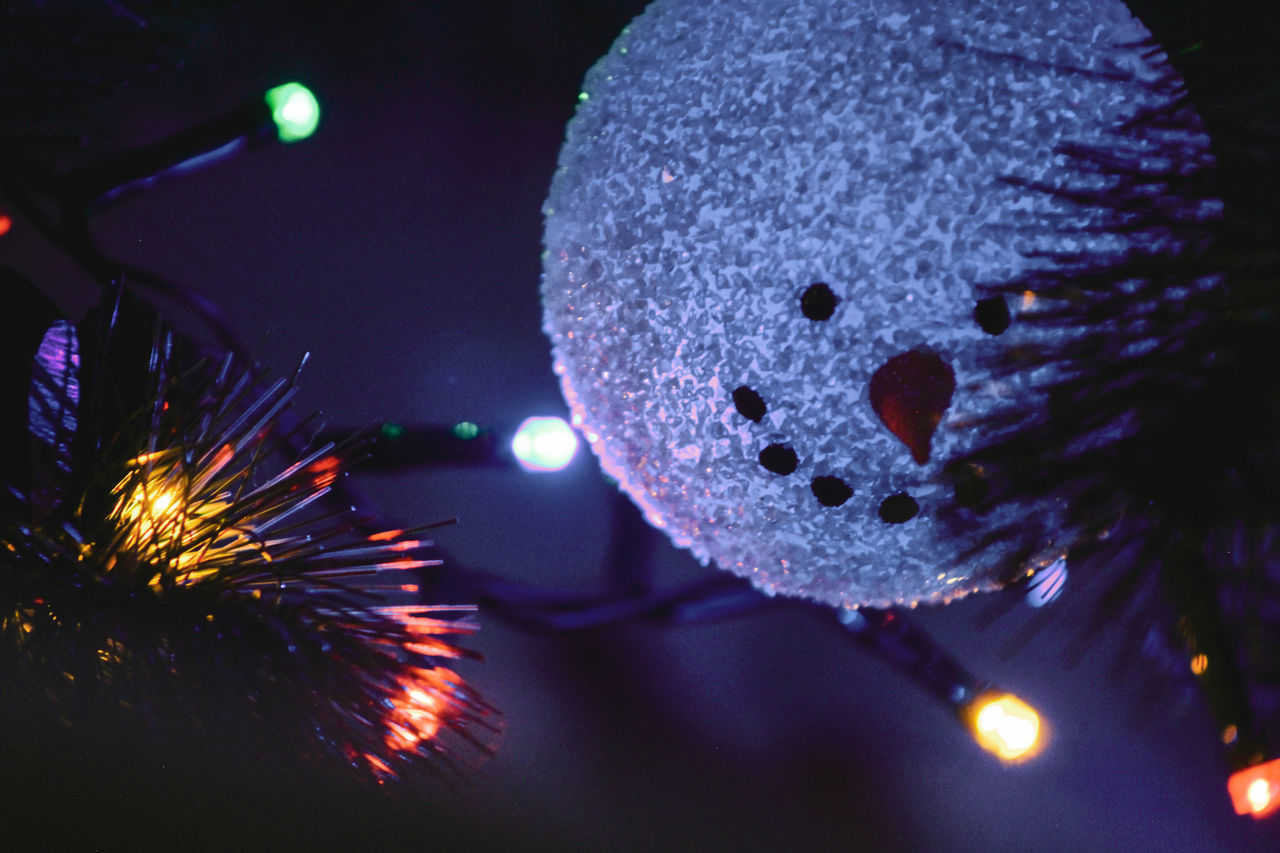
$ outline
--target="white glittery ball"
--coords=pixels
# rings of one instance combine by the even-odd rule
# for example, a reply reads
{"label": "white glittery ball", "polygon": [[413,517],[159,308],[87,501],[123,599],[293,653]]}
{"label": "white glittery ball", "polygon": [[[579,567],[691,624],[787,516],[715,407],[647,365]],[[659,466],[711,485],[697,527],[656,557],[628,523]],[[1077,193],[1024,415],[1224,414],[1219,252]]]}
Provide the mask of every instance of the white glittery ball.
{"label": "white glittery ball", "polygon": [[[1102,179],[1075,174],[1055,148],[1067,140],[1105,147],[1122,139],[1121,123],[1166,98],[1152,83],[1162,67],[1136,44],[1148,36],[1118,0],[966,0],[960,3],[881,0],[658,0],[627,29],[587,77],[545,209],[544,324],[573,417],[605,468],[674,542],[771,592],[800,595],[847,607],[946,600],[990,585],[1002,546],[971,549],[985,530],[1014,521],[1002,506],[975,512],[970,533],[942,528],[936,514],[971,493],[946,463],[980,438],[967,424],[1034,390],[1046,376],[995,380],[984,367],[998,347],[1047,336],[1018,321],[1027,305],[982,290],[1027,270],[1032,250],[1123,252],[1123,237],[1081,235],[1090,215],[1003,178],[1078,186]],[[1044,560],[1060,546],[1046,538]]]}

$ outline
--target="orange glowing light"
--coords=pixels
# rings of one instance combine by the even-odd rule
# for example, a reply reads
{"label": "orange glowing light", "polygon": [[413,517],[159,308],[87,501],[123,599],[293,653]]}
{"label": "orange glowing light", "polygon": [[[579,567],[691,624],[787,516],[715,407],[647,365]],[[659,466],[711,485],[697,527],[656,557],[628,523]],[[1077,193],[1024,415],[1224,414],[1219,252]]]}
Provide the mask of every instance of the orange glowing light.
{"label": "orange glowing light", "polygon": [[967,709],[966,714],[971,731],[980,746],[1006,762],[1013,763],[1027,760],[1038,754],[1042,745],[1040,718],[1034,709],[1012,694],[989,692],[979,696]]}
{"label": "orange glowing light", "polygon": [[128,544],[133,548],[161,550],[171,541],[183,525],[185,518],[185,502],[182,490],[178,484],[167,484],[164,477],[154,477],[138,484],[120,504],[118,511],[121,520],[129,530]]}
{"label": "orange glowing light", "polygon": [[0,214],[0,237],[6,234],[11,230],[12,224],[12,218],[5,214]]}
{"label": "orange glowing light", "polygon": [[395,774],[387,763],[376,755],[371,753],[365,753],[364,757],[374,769],[390,776],[395,776]]}
{"label": "orange glowing light", "polygon": [[335,482],[341,470],[341,462],[337,456],[330,455],[322,458],[309,466],[309,470],[315,474],[314,485],[318,488],[326,488]]}
{"label": "orange glowing light", "polygon": [[1280,758],[1243,769],[1232,774],[1228,780],[1228,790],[1237,814],[1248,815],[1258,819],[1268,816],[1280,808]]}
{"label": "orange glowing light", "polygon": [[1207,655],[1200,653],[1194,656],[1190,662],[1190,668],[1193,673],[1198,676],[1204,674],[1208,667],[1209,662]]}
{"label": "orange glowing light", "polygon": [[450,670],[441,667],[429,668],[415,668],[411,677],[397,679],[400,690],[390,697],[391,705],[384,722],[387,730],[385,741],[388,748],[395,751],[415,751],[421,743],[435,737],[441,726],[455,710],[450,697],[460,679]]}
{"label": "orange glowing light", "polygon": [[129,467],[141,467],[161,460],[171,455],[170,451],[164,450],[141,454],[134,458],[127,463]]}
{"label": "orange glowing light", "polygon": [[208,493],[206,487],[217,473],[231,462],[235,449],[226,444],[210,456],[193,481],[181,465],[162,463],[174,454],[167,450],[143,454],[130,461],[131,472],[123,478],[113,491],[119,497],[112,516],[120,533],[119,544],[157,568],[149,583],[152,588],[162,588],[166,578],[179,585],[188,585],[206,579],[217,572],[218,561],[248,550],[266,561],[271,557],[246,529],[211,526],[211,522],[228,504],[226,495]]}
{"label": "orange glowing light", "polygon": [[191,488],[192,493],[198,492],[229,464],[234,459],[235,451],[233,445],[227,444],[219,448],[219,449],[202,473],[193,481]]}
{"label": "orange glowing light", "polygon": [[459,656],[457,650],[446,642],[441,640],[424,640],[422,641],[404,643],[403,648],[408,651],[428,656],[450,658],[455,658]]}
{"label": "orange glowing light", "polygon": [[[426,617],[406,617],[402,615],[395,616],[403,622],[408,633],[420,639],[426,637],[450,634],[470,634],[475,632],[476,628],[475,624],[462,621],[450,621],[433,619]],[[433,606],[433,610],[439,609]]]}
{"label": "orange glowing light", "polygon": [[420,560],[408,558],[400,558],[402,559],[389,560],[374,564],[373,568],[380,570],[386,570],[399,571],[438,566],[442,564],[442,561],[437,559]]}

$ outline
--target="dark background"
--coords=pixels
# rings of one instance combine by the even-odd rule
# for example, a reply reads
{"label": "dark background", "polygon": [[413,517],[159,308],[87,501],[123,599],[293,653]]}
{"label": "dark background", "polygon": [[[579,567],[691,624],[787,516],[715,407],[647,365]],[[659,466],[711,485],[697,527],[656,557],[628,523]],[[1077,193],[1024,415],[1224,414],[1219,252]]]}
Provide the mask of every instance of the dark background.
{"label": "dark background", "polygon": [[[498,752],[467,771],[468,783],[386,792],[269,756],[250,743],[211,742],[114,724],[69,731],[28,721],[0,739],[0,849],[171,850],[290,849],[821,849],[931,851],[1274,851],[1280,830],[1232,814],[1216,727],[1183,672],[1152,703],[1137,689],[1137,673],[1164,665],[1157,657],[1111,666],[1122,625],[1100,631],[1080,665],[1067,669],[1061,657],[1093,609],[1088,566],[1074,567],[1065,596],[1041,613],[1022,606],[982,631],[975,624],[993,596],[911,615],[972,669],[1015,690],[1042,710],[1052,726],[1049,749],[1032,764],[1006,768],[977,748],[946,710],[905,677],[852,644],[829,612],[796,602],[739,618],[684,627],[635,625],[574,635],[540,635],[481,612],[482,632],[470,643],[488,659],[459,669],[504,714]],[[267,147],[139,195],[94,219],[98,241],[109,252],[210,296],[261,362],[285,374],[309,351],[299,408],[324,410],[335,424],[474,422],[505,432],[527,415],[565,413],[540,327],[540,208],[582,75],[642,3],[564,0],[542,3],[363,4],[335,10],[242,9],[213,15],[189,47],[188,62],[131,88],[106,111],[110,147],[160,137],[284,81],[301,79],[318,94],[324,113],[318,134],[297,145]],[[599,590],[617,514],[628,512],[586,455],[561,474],[455,469],[358,476],[356,486],[386,515],[405,524],[459,517],[437,540],[457,562],[556,590]],[[93,284],[18,219],[0,243],[0,262],[20,268],[77,317],[96,299]],[[711,573],[654,533],[647,541],[659,584],[672,585]],[[1052,622],[1018,649],[1008,646],[1032,617]],[[179,326],[201,329],[191,312],[175,311]]]}

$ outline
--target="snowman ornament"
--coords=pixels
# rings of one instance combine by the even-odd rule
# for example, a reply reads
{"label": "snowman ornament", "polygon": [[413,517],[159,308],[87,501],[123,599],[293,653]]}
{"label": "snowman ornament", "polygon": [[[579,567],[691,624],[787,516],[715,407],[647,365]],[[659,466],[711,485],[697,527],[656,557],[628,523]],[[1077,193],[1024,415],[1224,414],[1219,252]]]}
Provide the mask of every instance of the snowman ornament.
{"label": "snowman ornament", "polygon": [[[1003,347],[1052,345],[1071,333],[1025,322],[1038,300],[996,291],[1055,252],[1118,256],[1131,239],[1099,227],[1102,217],[1035,186],[1104,188],[1106,176],[1085,173],[1059,150],[1067,142],[1103,148],[1128,143],[1124,123],[1172,102],[1167,61],[1149,51],[1148,34],[1118,0],[974,0],[961,4],[907,0],[658,0],[628,27],[586,78],[545,207],[544,326],[572,417],[604,467],[658,527],[704,562],[749,577],[763,592],[803,596],[844,608],[941,602],[1003,583],[1011,555],[1027,573],[1060,559],[1069,543],[1057,532],[1064,508],[1050,496],[1033,508],[990,505],[983,470],[956,461],[984,438],[980,424],[1016,402],[1025,404],[1052,375],[993,373],[993,359]],[[1017,552],[990,531],[1030,523],[1042,532],[1031,552]]]}

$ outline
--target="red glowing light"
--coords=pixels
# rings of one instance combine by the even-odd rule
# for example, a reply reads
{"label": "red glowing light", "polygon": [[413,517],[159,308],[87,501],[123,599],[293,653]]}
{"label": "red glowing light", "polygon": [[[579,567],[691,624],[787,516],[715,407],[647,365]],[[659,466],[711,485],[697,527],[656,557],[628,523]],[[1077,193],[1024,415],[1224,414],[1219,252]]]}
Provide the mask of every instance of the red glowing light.
{"label": "red glowing light", "polygon": [[375,770],[387,775],[393,776],[397,775],[392,770],[388,764],[376,755],[371,753],[365,753],[364,757]]}
{"label": "red glowing light", "polygon": [[442,564],[442,560],[418,560],[406,558],[390,560],[372,565],[374,569],[379,570],[399,571],[438,566]]}
{"label": "red glowing light", "polygon": [[404,584],[401,586],[401,590],[408,593],[415,593],[419,591],[419,585],[415,584]]}
{"label": "red glowing light", "polygon": [[8,215],[0,213],[0,237],[6,234],[11,230],[12,224],[12,220]]}
{"label": "red glowing light", "polygon": [[427,640],[423,641],[403,643],[403,648],[408,651],[427,656],[453,658],[458,656],[453,647],[442,641],[434,640]]}
{"label": "red glowing light", "polygon": [[1280,808],[1280,758],[1243,769],[1232,774],[1228,780],[1228,790],[1237,814],[1247,814],[1258,819],[1268,816]]}
{"label": "red glowing light", "polygon": [[319,489],[327,488],[335,482],[341,470],[342,464],[339,458],[333,454],[322,458],[311,464],[308,469],[315,475],[314,486]]}

